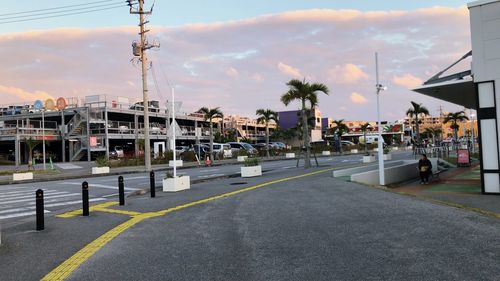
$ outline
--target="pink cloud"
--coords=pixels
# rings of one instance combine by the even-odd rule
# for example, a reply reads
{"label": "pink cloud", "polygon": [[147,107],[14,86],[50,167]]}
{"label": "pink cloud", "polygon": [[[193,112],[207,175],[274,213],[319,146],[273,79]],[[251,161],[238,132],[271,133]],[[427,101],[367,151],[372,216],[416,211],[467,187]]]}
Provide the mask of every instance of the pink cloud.
{"label": "pink cloud", "polygon": [[352,92],[350,97],[351,101],[356,104],[364,104],[368,102],[368,100],[362,95],[356,92]]}
{"label": "pink cloud", "polygon": [[[352,108],[346,107],[353,102],[351,93],[374,93],[374,53],[379,52],[381,83],[389,87],[380,98],[385,118],[403,117],[411,99],[432,108],[442,105],[449,111],[456,110],[449,104],[411,92],[406,86],[416,84],[449,65],[470,49],[469,21],[467,8],[450,8],[436,7],[414,11],[363,12],[352,10],[309,10],[288,12],[235,21],[174,27],[150,26],[150,41],[157,37],[161,44],[160,50],[147,52],[154,67],[148,72],[151,99],[166,100],[169,95],[169,85],[175,85],[179,100],[183,101],[182,111],[191,111],[203,106],[219,106],[227,114],[253,115],[256,108],[267,107],[277,110],[290,110],[280,103],[279,98],[287,89],[285,83],[293,77],[326,84],[331,90],[330,96],[320,95],[319,106],[324,116],[334,116],[338,119],[375,120],[375,98],[363,97],[366,101]],[[2,103],[18,102],[25,98],[36,99],[39,92],[55,97],[67,97],[103,94],[128,97],[132,100],[138,100],[142,97],[140,70],[130,62],[132,55],[131,42],[138,39],[136,26],[122,28],[86,29],[64,29],[0,35],[1,52],[0,85],[8,85],[2,92]],[[156,90],[152,76],[154,72],[160,92]],[[16,89],[26,93],[15,95]]]}
{"label": "pink cloud", "polygon": [[406,75],[399,76],[395,76],[392,78],[392,82],[396,84],[407,88],[410,89],[414,88],[423,84],[423,80],[417,77],[410,74],[404,74]]}

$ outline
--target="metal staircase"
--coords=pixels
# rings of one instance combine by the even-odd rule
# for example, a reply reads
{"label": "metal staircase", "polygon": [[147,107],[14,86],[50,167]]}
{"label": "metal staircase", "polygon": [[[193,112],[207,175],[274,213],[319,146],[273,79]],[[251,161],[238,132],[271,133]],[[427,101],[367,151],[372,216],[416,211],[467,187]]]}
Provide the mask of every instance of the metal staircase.
{"label": "metal staircase", "polygon": [[71,142],[70,149],[70,161],[79,161],[89,153],[90,153],[88,139],[88,133],[87,129],[88,123],[88,108],[78,108],[76,112],[72,119],[68,123],[68,132],[65,137]]}

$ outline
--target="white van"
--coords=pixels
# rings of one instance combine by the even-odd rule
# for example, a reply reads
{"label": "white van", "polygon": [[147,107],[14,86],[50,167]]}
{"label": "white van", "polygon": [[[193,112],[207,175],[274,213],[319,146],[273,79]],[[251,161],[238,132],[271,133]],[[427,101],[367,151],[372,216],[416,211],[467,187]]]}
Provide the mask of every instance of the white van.
{"label": "white van", "polygon": [[[366,144],[378,144],[378,135],[367,135],[366,138]],[[359,143],[361,144],[365,144],[365,140],[363,136],[362,136],[360,137],[359,138]],[[382,139],[382,143],[385,143],[383,137]]]}
{"label": "white van", "polygon": [[216,154],[223,156],[223,158],[232,158],[232,154],[231,145],[227,144],[215,143],[213,143],[213,152]]}

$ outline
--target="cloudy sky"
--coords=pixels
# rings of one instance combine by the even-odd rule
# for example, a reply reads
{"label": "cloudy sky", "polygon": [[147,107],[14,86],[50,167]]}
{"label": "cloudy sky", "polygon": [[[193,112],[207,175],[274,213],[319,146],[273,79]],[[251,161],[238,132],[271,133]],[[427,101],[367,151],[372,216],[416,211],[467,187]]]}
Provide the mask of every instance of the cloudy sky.
{"label": "cloudy sky", "polygon": [[[468,11],[463,1],[380,1],[374,6],[375,1],[297,1],[216,1],[194,0],[190,1],[157,1],[149,25],[149,40],[160,42],[161,48],[148,52],[154,67],[149,72],[150,98],[164,101],[170,97],[170,84],[176,88],[176,99],[184,101],[182,111],[189,112],[203,106],[214,107],[219,106],[225,114],[254,115],[256,108],[270,108],[278,111],[298,108],[295,103],[285,107],[278,100],[287,89],[285,83],[292,78],[327,84],[331,92],[329,96],[320,95],[319,104],[322,115],[336,119],[361,120],[372,120],[376,119],[375,71],[374,52],[379,53],[381,83],[389,87],[381,96],[383,118],[390,121],[402,118],[411,101],[422,103],[436,116],[440,105],[447,111],[461,110],[459,107],[409,91],[471,50]],[[58,15],[51,8],[86,3],[80,0],[54,0],[50,1],[12,1],[5,5],[0,20],[0,87],[1,103],[27,102],[50,97],[82,97],[86,95],[101,94],[138,99],[142,96],[140,70],[132,63],[131,42],[138,39],[137,16],[129,15],[126,6],[93,13],[9,23],[8,22],[28,19],[21,16],[37,13],[42,17]],[[97,1],[102,8],[114,7],[123,0]],[[470,61],[457,67],[467,68]],[[21,12],[42,10],[26,14]],[[154,1],[146,1],[147,6]]]}

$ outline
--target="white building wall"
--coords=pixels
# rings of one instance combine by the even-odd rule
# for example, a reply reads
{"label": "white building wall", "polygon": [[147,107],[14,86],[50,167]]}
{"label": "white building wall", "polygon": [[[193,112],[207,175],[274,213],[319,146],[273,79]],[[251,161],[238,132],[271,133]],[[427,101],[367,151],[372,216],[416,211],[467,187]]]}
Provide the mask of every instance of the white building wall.
{"label": "white building wall", "polygon": [[496,90],[500,88],[500,0],[482,0],[469,3],[472,43],[472,72],[477,89],[478,101],[478,113],[481,148],[481,166],[482,188],[483,193],[490,194],[500,194],[500,144],[499,140],[500,130],[500,92]]}

